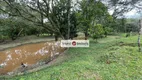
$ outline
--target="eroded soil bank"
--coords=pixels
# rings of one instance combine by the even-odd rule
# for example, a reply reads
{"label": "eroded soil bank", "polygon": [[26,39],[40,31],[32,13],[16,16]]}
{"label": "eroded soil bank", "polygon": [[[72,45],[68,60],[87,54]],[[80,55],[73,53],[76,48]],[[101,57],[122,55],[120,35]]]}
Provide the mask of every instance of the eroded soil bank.
{"label": "eroded soil bank", "polygon": [[54,37],[47,37],[49,36],[45,37],[38,37],[33,35],[31,36],[19,37],[19,38],[13,41],[11,40],[7,40],[3,42],[0,43],[0,51],[10,48],[22,45],[27,44],[34,43],[45,42],[49,41],[47,42],[52,41],[54,41]]}

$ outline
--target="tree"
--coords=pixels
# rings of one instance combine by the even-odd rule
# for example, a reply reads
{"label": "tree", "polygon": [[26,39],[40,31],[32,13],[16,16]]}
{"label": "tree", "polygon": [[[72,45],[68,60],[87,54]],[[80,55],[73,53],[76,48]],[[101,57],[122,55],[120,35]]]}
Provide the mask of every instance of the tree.
{"label": "tree", "polygon": [[[70,19],[73,14],[73,12],[71,10],[71,4],[72,0],[41,0],[43,1],[39,0],[12,0],[14,1],[8,0],[2,0],[6,3],[10,10],[2,9],[1,7],[1,10],[8,13],[9,15],[14,16],[18,16],[24,18],[24,19],[29,21],[39,26],[41,26],[48,30],[49,31],[54,33],[55,35],[56,41],[59,36],[60,36],[64,39],[68,39],[70,35],[70,31],[71,25],[72,24],[74,23],[71,23]],[[46,19],[48,20],[48,24],[46,23],[44,23],[44,19]]]}
{"label": "tree", "polygon": [[94,39],[96,39],[97,42],[97,39],[102,37],[104,33],[104,30],[102,25],[100,24],[98,24],[89,28],[89,32],[90,36]]}
{"label": "tree", "polygon": [[[113,25],[113,26],[117,26],[115,27],[114,27],[117,32],[120,31],[127,32],[122,30],[125,30],[126,30],[125,23],[126,25],[126,21],[125,16],[124,14],[134,9],[138,11],[140,11],[142,8],[142,6],[140,4],[142,3],[141,0],[101,0],[104,1],[108,4],[107,5],[108,9],[112,11],[110,12],[114,12],[112,13],[113,19],[114,21],[112,22],[114,22]],[[123,27],[125,29],[121,30]]]}
{"label": "tree", "polygon": [[3,40],[5,38],[3,37],[12,38],[10,39],[14,40],[21,36],[28,35],[33,35],[34,33],[34,35],[38,33],[37,28],[38,27],[36,27],[32,24],[30,22],[26,22],[19,18],[18,19],[16,18],[8,18],[4,19],[6,18],[2,19],[4,18],[0,19],[0,35]]}
{"label": "tree", "polygon": [[78,16],[79,21],[80,25],[79,27],[81,31],[82,30],[83,31],[85,35],[85,39],[87,39],[88,35],[88,28],[89,30],[90,26],[93,26],[97,24],[104,24],[108,21],[106,19],[109,15],[108,10],[107,12],[107,8],[101,1],[91,0],[82,0],[80,3],[79,13],[77,14]]}

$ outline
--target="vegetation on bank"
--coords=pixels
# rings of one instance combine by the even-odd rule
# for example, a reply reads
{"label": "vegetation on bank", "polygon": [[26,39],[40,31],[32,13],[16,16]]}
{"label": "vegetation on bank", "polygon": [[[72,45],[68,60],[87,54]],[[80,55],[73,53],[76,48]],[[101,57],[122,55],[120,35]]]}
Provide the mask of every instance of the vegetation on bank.
{"label": "vegetation on bank", "polygon": [[[34,35],[40,36],[40,34],[48,34],[52,36],[54,36],[56,41],[60,38],[65,39],[72,39],[75,37],[77,37],[77,33],[80,32],[84,33],[86,39],[91,36],[93,39],[97,39],[101,37],[106,36],[114,32],[123,32],[127,33],[134,32],[139,32],[140,28],[139,23],[139,19],[129,19],[125,18],[124,13],[128,12],[129,10],[133,10],[129,7],[126,7],[126,4],[129,5],[134,8],[139,8],[133,5],[138,4],[140,0],[135,1],[131,1],[111,0],[107,0],[105,4],[103,1],[93,0],[81,0],[77,1],[71,0],[42,0],[44,1],[36,0],[31,0],[33,1],[25,0],[1,0],[0,3],[1,7],[0,8],[0,42],[2,42],[8,39],[16,40],[17,38],[25,36]],[[112,10],[110,9],[114,9],[112,14],[110,14],[109,10]]]}
{"label": "vegetation on bank", "polygon": [[[6,80],[140,80],[142,79],[141,75],[142,75],[142,56],[141,52],[138,52],[137,41],[137,35],[129,37],[126,38],[126,37],[122,35],[120,36],[108,36],[107,38],[99,39],[97,44],[94,40],[90,39],[90,47],[88,48],[71,48],[64,54],[65,56],[61,58],[57,58],[55,62],[57,62],[57,63],[51,66],[39,71],[33,73],[27,74],[21,76],[17,76],[10,78],[6,78]],[[64,60],[62,61],[60,63],[60,60]],[[59,64],[58,62],[59,60]]]}

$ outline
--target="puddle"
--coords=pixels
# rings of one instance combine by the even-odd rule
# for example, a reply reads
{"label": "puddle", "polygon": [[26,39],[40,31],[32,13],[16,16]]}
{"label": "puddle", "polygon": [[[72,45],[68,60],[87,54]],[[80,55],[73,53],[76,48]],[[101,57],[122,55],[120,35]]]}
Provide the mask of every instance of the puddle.
{"label": "puddle", "polygon": [[43,43],[28,44],[24,45],[9,49],[2,51],[0,51],[0,75],[10,74],[11,73],[15,71],[19,68],[23,68],[22,65],[23,63],[24,65],[25,66],[31,66],[35,64],[36,64],[41,61],[45,61],[53,58],[54,56],[59,54],[63,52],[65,49],[60,47],[60,42],[41,42]]}

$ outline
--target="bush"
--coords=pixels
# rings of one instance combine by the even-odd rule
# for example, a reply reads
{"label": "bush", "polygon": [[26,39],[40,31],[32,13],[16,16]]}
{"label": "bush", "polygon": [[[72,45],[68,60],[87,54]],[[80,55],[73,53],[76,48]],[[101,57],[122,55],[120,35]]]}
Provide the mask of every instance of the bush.
{"label": "bush", "polygon": [[90,27],[89,32],[89,34],[92,38],[97,40],[98,38],[102,38],[104,34],[104,30],[102,25],[100,24],[98,24],[92,27]]}
{"label": "bush", "polygon": [[6,38],[12,38],[10,39],[14,40],[20,36],[31,35],[38,35],[43,33],[47,33],[49,32],[44,29],[44,28],[37,26],[36,26],[33,24],[29,22],[21,20],[22,19],[17,19],[9,18],[7,19],[0,19],[0,39],[3,40]]}

